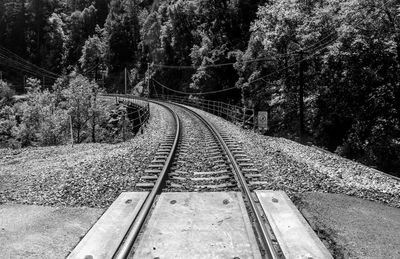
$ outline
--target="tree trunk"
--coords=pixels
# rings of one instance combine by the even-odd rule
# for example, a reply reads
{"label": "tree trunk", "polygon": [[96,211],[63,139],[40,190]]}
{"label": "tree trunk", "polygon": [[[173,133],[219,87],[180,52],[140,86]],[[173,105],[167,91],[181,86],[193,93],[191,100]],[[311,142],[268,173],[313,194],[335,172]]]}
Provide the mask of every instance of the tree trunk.
{"label": "tree trunk", "polygon": [[303,139],[304,131],[304,67],[303,54],[301,51],[300,55],[299,74],[299,135],[301,141]]}
{"label": "tree trunk", "polygon": [[[95,122],[96,116],[95,117],[96,108],[96,104],[97,100],[96,96],[97,94],[95,89],[93,87],[92,92],[93,90],[94,100],[93,106],[92,125],[92,142],[95,143],[96,141],[95,126],[96,120]],[[94,79],[96,83],[97,80],[97,66],[99,65],[96,65],[95,74]]]}
{"label": "tree trunk", "polygon": [[96,142],[95,125],[95,120],[96,118],[94,113],[93,112],[92,125],[92,142],[94,143]]}

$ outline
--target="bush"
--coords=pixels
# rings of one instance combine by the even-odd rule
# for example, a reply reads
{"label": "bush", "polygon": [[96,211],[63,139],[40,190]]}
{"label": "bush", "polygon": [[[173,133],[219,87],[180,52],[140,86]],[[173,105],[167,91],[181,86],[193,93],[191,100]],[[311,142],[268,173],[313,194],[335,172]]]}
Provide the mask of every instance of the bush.
{"label": "bush", "polygon": [[4,105],[4,103],[11,101],[12,97],[15,95],[15,91],[14,90],[10,88],[9,84],[1,80],[0,81],[0,107]]}
{"label": "bush", "polygon": [[[110,120],[112,107],[106,102],[98,101],[98,96],[101,92],[98,85],[81,75],[70,75],[70,76],[59,79],[53,87],[53,91],[41,90],[41,84],[39,80],[35,79],[28,79],[27,96],[13,105],[9,105],[2,108],[0,106],[0,146],[16,147],[57,145],[69,142],[70,138],[70,116],[72,121],[74,140],[75,143],[94,141],[109,141],[113,142],[120,134],[115,134],[115,129]],[[117,125],[117,131],[121,128]],[[119,119],[117,123],[122,123]],[[128,131],[126,136],[129,137]]]}
{"label": "bush", "polygon": [[42,145],[56,145],[63,144],[68,136],[68,115],[66,110],[58,109],[54,111],[51,111],[47,109],[44,113],[48,115],[45,116],[40,126],[40,131],[38,137],[39,143]]}
{"label": "bush", "polygon": [[101,113],[104,113],[102,106],[97,106],[97,98],[100,91],[99,86],[95,83],[90,81],[82,75],[76,75],[70,82],[67,88],[61,92],[65,99],[63,105],[67,110],[72,119],[72,121],[76,142],[80,143],[88,139],[90,135],[95,142],[96,118],[100,117]]}
{"label": "bush", "polygon": [[9,146],[9,142],[11,141],[13,136],[12,134],[12,130],[16,125],[17,123],[15,117],[14,110],[9,106],[5,106],[2,108],[0,108],[0,147],[5,146],[5,147]]}
{"label": "bush", "polygon": [[[40,81],[36,79],[28,79],[27,84],[27,97],[25,101],[16,103],[11,107],[3,111],[3,115],[0,122],[2,135],[7,136],[15,141],[11,146],[15,147],[54,145],[64,143],[69,130],[68,123],[68,112],[67,108],[60,105],[60,100],[59,90],[52,93],[47,90],[41,91]],[[10,145],[4,136],[0,141],[5,145]]]}

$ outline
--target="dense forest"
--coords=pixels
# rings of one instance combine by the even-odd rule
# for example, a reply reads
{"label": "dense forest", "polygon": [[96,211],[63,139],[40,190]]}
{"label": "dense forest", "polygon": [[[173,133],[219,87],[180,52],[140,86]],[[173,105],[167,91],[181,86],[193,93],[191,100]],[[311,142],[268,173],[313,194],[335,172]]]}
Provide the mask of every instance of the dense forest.
{"label": "dense forest", "polygon": [[[204,93],[190,97],[218,100],[269,112],[271,128],[268,133],[313,143],[339,154],[388,171],[399,171],[400,137],[399,133],[400,105],[400,1],[394,0],[153,0],[0,0],[0,75],[5,84],[18,93],[26,92],[27,77],[37,78],[44,89],[52,90],[57,79],[78,73],[95,81],[109,92],[123,92],[125,70],[128,78],[128,92],[140,94],[175,94]],[[225,89],[219,93],[206,93]]]}

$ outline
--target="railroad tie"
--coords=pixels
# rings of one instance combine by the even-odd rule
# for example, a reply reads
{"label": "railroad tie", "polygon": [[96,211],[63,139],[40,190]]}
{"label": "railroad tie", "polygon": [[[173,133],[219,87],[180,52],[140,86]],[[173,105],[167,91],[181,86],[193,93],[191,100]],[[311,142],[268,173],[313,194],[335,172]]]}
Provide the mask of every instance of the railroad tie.
{"label": "railroad tie", "polygon": [[140,182],[142,183],[138,183],[137,182],[136,187],[141,188],[146,188],[144,189],[149,188],[153,188],[155,184],[151,182]]}

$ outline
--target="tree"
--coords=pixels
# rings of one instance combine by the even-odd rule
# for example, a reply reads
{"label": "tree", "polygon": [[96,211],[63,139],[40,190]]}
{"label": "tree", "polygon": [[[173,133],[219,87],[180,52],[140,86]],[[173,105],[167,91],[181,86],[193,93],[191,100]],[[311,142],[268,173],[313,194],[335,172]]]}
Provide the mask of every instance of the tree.
{"label": "tree", "polygon": [[68,113],[70,117],[71,115],[74,130],[75,132],[75,138],[77,143],[81,143],[88,135],[88,127],[90,119],[93,119],[98,111],[96,107],[96,98],[99,91],[99,87],[95,82],[91,82],[86,78],[81,75],[78,75],[70,81],[68,88],[64,89],[62,93],[65,98],[65,107],[68,107]]}
{"label": "tree", "polygon": [[47,50],[46,42],[45,38],[47,26],[49,19],[56,10],[62,7],[62,1],[58,0],[53,1],[51,0],[33,0],[27,2],[26,7],[26,36],[27,48],[30,61],[33,63],[51,70],[52,66],[48,67],[46,65],[45,59],[42,59],[43,56],[46,56]]}
{"label": "tree", "polygon": [[96,11],[95,6],[91,5],[82,11],[77,10],[73,12],[68,19],[68,35],[66,43],[65,54],[65,59],[64,61],[69,71],[73,69],[78,62],[82,54],[82,49],[84,45],[87,38],[95,33],[96,25]]}
{"label": "tree", "polygon": [[43,62],[46,68],[51,68],[52,71],[56,73],[61,73],[63,69],[63,55],[66,38],[64,31],[65,24],[64,23],[59,15],[55,13],[53,13],[48,20],[47,25],[45,28],[45,32],[44,41],[46,46],[46,50],[45,55],[43,59]]}
{"label": "tree", "polygon": [[[192,64],[199,67],[192,78],[191,88],[198,89],[205,91],[219,90],[231,87],[237,79],[232,66],[217,67],[211,68],[203,68],[203,66],[211,65],[221,63],[227,63],[234,62],[234,56],[230,55],[230,52],[237,51],[237,37],[243,36],[240,32],[240,28],[237,22],[238,16],[238,8],[237,3],[230,1],[225,1],[203,0],[198,3],[196,11],[198,23],[195,36],[196,41],[193,46],[191,52]],[[209,96],[208,98],[224,100],[226,96],[225,94]],[[231,93],[232,97],[235,94]]]}
{"label": "tree", "polygon": [[[328,6],[331,13],[337,12],[337,6],[340,10],[337,42],[329,50],[324,57],[324,67],[322,76],[324,80],[324,86],[319,93],[318,112],[318,136],[322,141],[330,143],[330,148],[335,149],[342,154],[369,163],[373,163],[386,168],[398,163],[399,146],[396,141],[399,137],[399,81],[398,42],[396,42],[397,30],[400,21],[392,19],[398,11],[399,5],[393,2],[384,3],[372,1],[361,1],[356,0],[344,3],[337,2],[335,6]],[[334,142],[329,142],[339,132],[342,137]]]}
{"label": "tree", "polygon": [[2,107],[2,103],[3,104],[10,101],[13,96],[15,95],[15,91],[11,89],[10,85],[7,83],[1,80],[0,81],[0,108]]}
{"label": "tree", "polygon": [[111,0],[109,12],[105,25],[105,29],[107,37],[109,49],[109,59],[111,71],[121,71],[126,67],[132,65],[136,60],[136,55],[139,39],[140,41],[138,14],[137,5],[135,1],[119,0]]}
{"label": "tree", "polygon": [[[308,130],[310,130],[310,114],[304,114],[304,99],[312,99],[313,89],[318,88],[318,80],[316,76],[320,67],[325,45],[332,44],[331,39],[335,37],[334,22],[330,16],[324,12],[322,1],[295,1],[286,0],[270,2],[261,7],[258,12],[258,17],[251,27],[251,34],[248,48],[236,65],[241,77],[236,84],[243,88],[243,96],[248,96],[256,106],[256,110],[261,109],[276,109],[276,118],[282,117],[287,119],[287,125],[298,125],[300,135],[302,135],[305,121]],[[293,124],[292,122],[295,117],[299,117],[299,124]],[[260,59],[260,62],[245,62],[250,59]],[[283,112],[278,110],[284,106]],[[293,112],[297,110],[298,116]],[[267,102],[262,100],[266,98]]]}
{"label": "tree", "polygon": [[24,3],[21,1],[9,0],[5,0],[0,2],[0,41],[2,46],[12,50],[16,53],[20,55],[26,55],[26,42],[24,37],[25,33],[26,24],[25,13],[26,12]]}
{"label": "tree", "polygon": [[87,74],[92,72],[95,76],[93,77],[96,79],[98,70],[105,70],[105,65],[106,45],[102,38],[97,35],[93,35],[95,36],[90,37],[86,40],[85,44],[82,50],[82,55],[79,60],[80,66],[83,72],[83,73]]}

